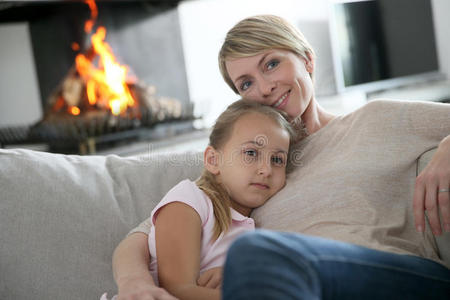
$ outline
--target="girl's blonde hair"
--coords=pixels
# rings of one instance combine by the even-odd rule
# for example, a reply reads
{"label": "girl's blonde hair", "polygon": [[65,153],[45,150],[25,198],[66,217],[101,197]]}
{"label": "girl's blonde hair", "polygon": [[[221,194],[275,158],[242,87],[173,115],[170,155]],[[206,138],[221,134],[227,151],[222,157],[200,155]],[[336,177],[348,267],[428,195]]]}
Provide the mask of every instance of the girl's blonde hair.
{"label": "girl's blonde hair", "polygon": [[[232,88],[235,93],[239,94],[228,73],[225,64],[227,59],[233,59],[252,56],[256,55],[268,50],[277,49],[290,51],[309,61],[314,58],[315,54],[312,48],[301,32],[294,26],[282,18],[274,15],[259,15],[244,19],[235,25],[227,34],[218,56],[220,72],[228,85]],[[310,73],[311,78],[313,79],[313,73]]]}
{"label": "girl's blonde hair", "polygon": [[[267,116],[276,122],[280,127],[288,132],[290,137],[289,150],[286,169],[287,173],[293,169],[294,163],[292,150],[294,146],[300,139],[300,135],[301,131],[288,121],[287,116],[284,112],[278,111],[271,107],[254,102],[243,100],[238,100],[229,106],[217,119],[209,138],[209,145],[217,150],[222,149],[231,136],[234,125],[239,118],[250,113],[258,113]],[[207,194],[212,201],[215,219],[214,232],[213,236],[215,241],[219,237],[221,233],[227,231],[231,222],[231,214],[230,209],[231,201],[225,187],[216,180],[217,177],[204,168],[202,175],[196,182],[197,186]]]}

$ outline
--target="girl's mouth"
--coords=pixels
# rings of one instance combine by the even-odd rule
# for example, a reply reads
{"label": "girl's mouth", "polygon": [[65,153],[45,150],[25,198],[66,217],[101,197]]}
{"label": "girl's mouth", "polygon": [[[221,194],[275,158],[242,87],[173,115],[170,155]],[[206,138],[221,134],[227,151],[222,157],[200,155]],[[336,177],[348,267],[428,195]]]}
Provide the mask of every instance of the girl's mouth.
{"label": "girl's mouth", "polygon": [[270,188],[269,187],[269,186],[264,184],[256,183],[252,183],[251,185],[259,189],[265,190]]}

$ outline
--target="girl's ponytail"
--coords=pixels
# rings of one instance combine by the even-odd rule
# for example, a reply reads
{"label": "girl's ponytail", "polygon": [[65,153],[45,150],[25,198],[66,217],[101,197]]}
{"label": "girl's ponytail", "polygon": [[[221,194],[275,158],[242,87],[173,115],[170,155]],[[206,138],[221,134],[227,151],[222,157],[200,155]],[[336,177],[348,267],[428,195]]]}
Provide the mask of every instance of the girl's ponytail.
{"label": "girl's ponytail", "polygon": [[228,193],[225,189],[222,184],[218,183],[214,175],[205,169],[202,174],[202,176],[198,179],[196,183],[199,188],[211,199],[212,203],[216,222],[215,222],[213,235],[214,241],[222,234],[220,233],[227,231],[231,222],[231,218],[230,205],[231,201]]}

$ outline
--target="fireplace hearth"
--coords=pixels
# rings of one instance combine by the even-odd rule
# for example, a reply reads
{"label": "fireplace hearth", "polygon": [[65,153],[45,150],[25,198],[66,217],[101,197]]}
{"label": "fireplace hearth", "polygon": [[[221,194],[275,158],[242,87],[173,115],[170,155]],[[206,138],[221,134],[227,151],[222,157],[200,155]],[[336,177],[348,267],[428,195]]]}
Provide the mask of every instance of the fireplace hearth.
{"label": "fireplace hearth", "polygon": [[17,146],[35,144],[45,144],[48,151],[58,153],[87,155],[85,154],[95,154],[100,150],[135,142],[144,141],[154,141],[176,136],[185,133],[194,131],[193,122],[195,118],[189,117],[167,118],[164,120],[152,121],[150,113],[143,117],[144,122],[138,119],[114,116],[112,115],[92,116],[79,118],[75,117],[68,117],[63,119],[50,121],[41,121],[31,126],[17,126],[0,128],[0,147]]}

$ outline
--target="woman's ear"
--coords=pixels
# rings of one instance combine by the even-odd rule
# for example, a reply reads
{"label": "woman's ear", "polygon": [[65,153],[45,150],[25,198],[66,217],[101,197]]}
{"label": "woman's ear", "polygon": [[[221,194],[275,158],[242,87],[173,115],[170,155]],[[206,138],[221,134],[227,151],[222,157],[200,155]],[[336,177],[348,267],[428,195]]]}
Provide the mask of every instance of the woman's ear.
{"label": "woman's ear", "polygon": [[220,172],[219,167],[220,153],[215,149],[211,146],[209,146],[205,149],[204,154],[204,166],[208,171],[214,175],[218,175]]}
{"label": "woman's ear", "polygon": [[305,60],[305,66],[308,73],[313,73],[314,69],[314,58],[312,54],[308,52],[306,52],[307,58],[309,58]]}

